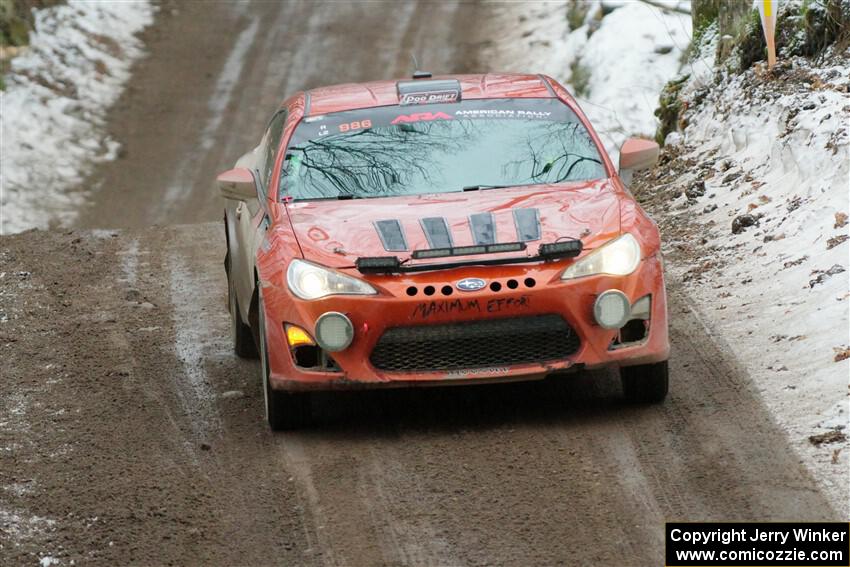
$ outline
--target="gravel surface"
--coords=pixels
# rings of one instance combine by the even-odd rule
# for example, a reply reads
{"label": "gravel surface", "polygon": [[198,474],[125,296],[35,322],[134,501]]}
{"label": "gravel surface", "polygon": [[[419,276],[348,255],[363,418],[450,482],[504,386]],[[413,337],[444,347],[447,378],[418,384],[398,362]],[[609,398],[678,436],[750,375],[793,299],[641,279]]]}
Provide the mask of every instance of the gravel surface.
{"label": "gravel surface", "polygon": [[730,363],[676,288],[671,289],[672,395],[662,407],[638,408],[622,405],[616,373],[589,373],[537,383],[457,388],[332,394],[315,400],[320,423],[312,430],[274,436],[263,422],[258,363],[236,359],[230,349],[220,228],[216,223],[134,231],[29,232],[0,239],[0,350],[4,363],[0,415],[0,565],[35,564],[42,555],[86,565],[145,564],[359,565],[612,564],[644,566],[662,562],[664,520],[812,520],[836,517],[737,368]]}

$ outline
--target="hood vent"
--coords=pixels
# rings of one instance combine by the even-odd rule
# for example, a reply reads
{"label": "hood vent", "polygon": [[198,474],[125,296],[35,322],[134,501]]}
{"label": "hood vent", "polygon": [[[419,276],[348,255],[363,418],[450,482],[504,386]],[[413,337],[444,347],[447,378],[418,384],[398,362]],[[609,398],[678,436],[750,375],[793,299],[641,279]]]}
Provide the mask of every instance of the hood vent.
{"label": "hood vent", "polygon": [[[527,242],[541,240],[542,232],[539,210],[535,208],[514,208],[512,212],[517,238],[517,242]],[[420,219],[420,225],[426,237],[430,249],[445,249],[454,247],[450,226],[444,217],[428,217]],[[395,252],[403,252],[408,250],[408,244],[401,223],[396,219],[374,221],[375,228],[386,251]],[[495,220],[493,213],[486,212],[469,215],[469,224],[475,246],[497,244]]]}
{"label": "hood vent", "polygon": [[514,208],[513,213],[517,234],[517,240],[523,242],[539,240],[541,237],[541,227],[539,217],[539,212],[537,208],[524,209]]}
{"label": "hood vent", "polygon": [[442,217],[431,217],[421,219],[420,223],[425,234],[430,248],[451,248],[453,244],[449,228],[446,219]]}
{"label": "hood vent", "polygon": [[405,236],[399,221],[392,218],[392,220],[381,220],[374,223],[383,245],[387,251],[398,251],[396,252],[406,251],[408,248]]}
{"label": "hood vent", "polygon": [[478,245],[487,244],[492,244],[496,242],[496,235],[494,218],[492,213],[479,213],[470,215],[469,220],[474,243]]}

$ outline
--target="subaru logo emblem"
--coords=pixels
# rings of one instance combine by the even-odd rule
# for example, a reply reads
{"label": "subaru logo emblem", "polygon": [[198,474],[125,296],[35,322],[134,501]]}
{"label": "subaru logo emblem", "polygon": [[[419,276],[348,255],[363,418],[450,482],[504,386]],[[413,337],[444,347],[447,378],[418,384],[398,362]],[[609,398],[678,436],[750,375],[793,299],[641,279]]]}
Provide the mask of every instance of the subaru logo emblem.
{"label": "subaru logo emblem", "polygon": [[483,279],[477,278],[467,278],[457,282],[456,287],[461,291],[476,291],[481,289],[485,287],[486,283]]}

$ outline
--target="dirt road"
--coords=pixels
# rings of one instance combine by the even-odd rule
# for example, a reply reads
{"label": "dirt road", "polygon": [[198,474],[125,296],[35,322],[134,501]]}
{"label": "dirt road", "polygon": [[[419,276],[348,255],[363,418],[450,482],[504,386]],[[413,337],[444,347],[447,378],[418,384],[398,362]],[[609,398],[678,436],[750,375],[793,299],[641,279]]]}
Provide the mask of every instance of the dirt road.
{"label": "dirt road", "polygon": [[[46,554],[66,565],[167,564],[278,565],[662,565],[664,520],[816,520],[835,516],[734,364],[727,359],[674,284],[671,290],[672,394],[661,408],[622,406],[614,373],[585,374],[543,383],[432,390],[333,394],[315,400],[321,423],[313,430],[273,436],[263,422],[257,363],[235,359],[229,347],[221,227],[209,224],[115,231],[35,232],[3,237],[0,252],[0,456],[0,565],[35,565]],[[256,140],[273,105],[284,93],[319,83],[406,74],[412,48],[434,69],[477,70],[487,51],[471,31],[487,17],[477,5],[438,3],[406,4],[389,14],[384,4],[166,3],[147,40],[152,56],[140,65],[127,93],[111,115],[112,134],[125,144],[126,154],[90,180],[95,194],[85,227],[135,227],[216,220],[221,206],[210,187],[212,172],[226,167]]]}
{"label": "dirt road", "polygon": [[0,565],[36,564],[39,552],[79,564],[482,565],[661,565],[664,520],[758,520],[788,518],[811,520],[834,516],[752,392],[715,347],[676,289],[672,290],[672,396],[662,407],[641,409],[621,405],[616,374],[594,373],[543,383],[448,389],[337,394],[316,400],[321,422],[315,430],[273,436],[264,424],[257,364],[236,359],[230,350],[218,224],[209,224],[130,232],[31,233],[4,238],[0,284],[0,347],[4,365],[0,415]]}

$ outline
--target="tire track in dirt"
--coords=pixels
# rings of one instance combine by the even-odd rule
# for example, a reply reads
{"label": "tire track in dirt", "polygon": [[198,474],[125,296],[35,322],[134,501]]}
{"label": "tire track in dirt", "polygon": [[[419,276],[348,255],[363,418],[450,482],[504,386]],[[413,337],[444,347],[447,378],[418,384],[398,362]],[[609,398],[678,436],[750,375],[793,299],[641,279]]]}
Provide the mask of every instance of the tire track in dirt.
{"label": "tire track in dirt", "polygon": [[306,505],[306,513],[302,525],[309,549],[318,549],[319,564],[336,567],[341,564],[335,552],[331,539],[334,535],[327,527],[330,522],[323,503],[324,497],[320,495],[313,480],[311,463],[302,446],[297,440],[281,442],[281,462],[286,463],[287,470],[293,475],[293,480],[297,481],[303,501]]}
{"label": "tire track in dirt", "polygon": [[167,255],[164,273],[168,274],[171,304],[174,308],[171,314],[172,324],[175,331],[174,347],[177,358],[183,366],[182,378],[174,382],[183,410],[190,418],[195,436],[199,439],[211,439],[221,435],[221,419],[216,404],[215,393],[205,369],[206,360],[215,348],[220,356],[228,352],[228,343],[219,336],[211,335],[210,331],[221,326],[221,322],[213,320],[214,314],[208,311],[211,306],[205,307],[196,300],[196,288],[210,285],[210,278],[189,270],[189,258],[178,252]]}
{"label": "tire track in dirt", "polygon": [[[147,235],[31,233],[3,239],[3,248],[12,250],[0,263],[0,273],[32,272],[23,285],[0,278],[0,296],[7,321],[0,326],[2,336],[14,337],[13,348],[4,347],[3,387],[0,391],[0,439],[3,449],[0,468],[0,565],[34,565],[42,555],[86,565],[145,564],[263,564],[271,557],[290,565],[302,560],[301,537],[291,537],[289,526],[298,526],[295,492],[276,460],[265,458],[274,453],[268,433],[256,427],[260,416],[246,396],[220,397],[224,391],[246,390],[241,361],[216,355],[216,342],[228,344],[216,331],[221,322],[205,325],[217,335],[200,357],[215,396],[210,407],[230,413],[226,431],[200,445],[193,416],[181,400],[175,384],[188,383],[191,372],[177,357],[174,345],[178,333],[166,274],[169,262],[186,252],[171,240],[176,234],[167,228]],[[196,303],[201,311],[221,313],[220,280],[214,276],[215,298]],[[11,423],[5,412],[17,400],[26,400],[26,413]]]}
{"label": "tire track in dirt", "polygon": [[397,483],[393,480],[410,474],[403,461],[398,455],[380,454],[373,448],[369,450],[370,460],[362,472],[357,484],[359,498],[365,503],[371,523],[381,527],[377,534],[383,555],[390,564],[413,565],[429,565],[458,566],[463,564],[454,554],[445,539],[440,536],[437,529],[425,518],[418,516],[406,518],[397,508],[404,495],[399,493]]}
{"label": "tire track in dirt", "polygon": [[310,508],[310,528],[314,532],[324,565],[463,565],[462,561],[454,557],[449,546],[426,517],[418,516],[412,518],[398,509],[399,501],[405,501],[396,481],[408,474],[403,463],[387,455],[387,451],[376,451],[371,444],[358,443],[356,439],[351,439],[352,450],[341,453],[338,446],[316,437],[288,436],[280,441],[282,461],[296,480]]}
{"label": "tire track in dirt", "polygon": [[157,222],[162,222],[170,216],[176,207],[185,205],[186,188],[190,186],[204,157],[209,153],[215,142],[215,136],[221,126],[227,107],[238,84],[238,78],[244,66],[246,56],[256,38],[260,18],[255,17],[250,20],[248,27],[241,31],[225,62],[212,94],[207,102],[207,116],[204,127],[199,138],[200,142],[198,146],[188,148],[177,168],[172,181],[168,186],[159,204],[159,210],[156,216]]}

